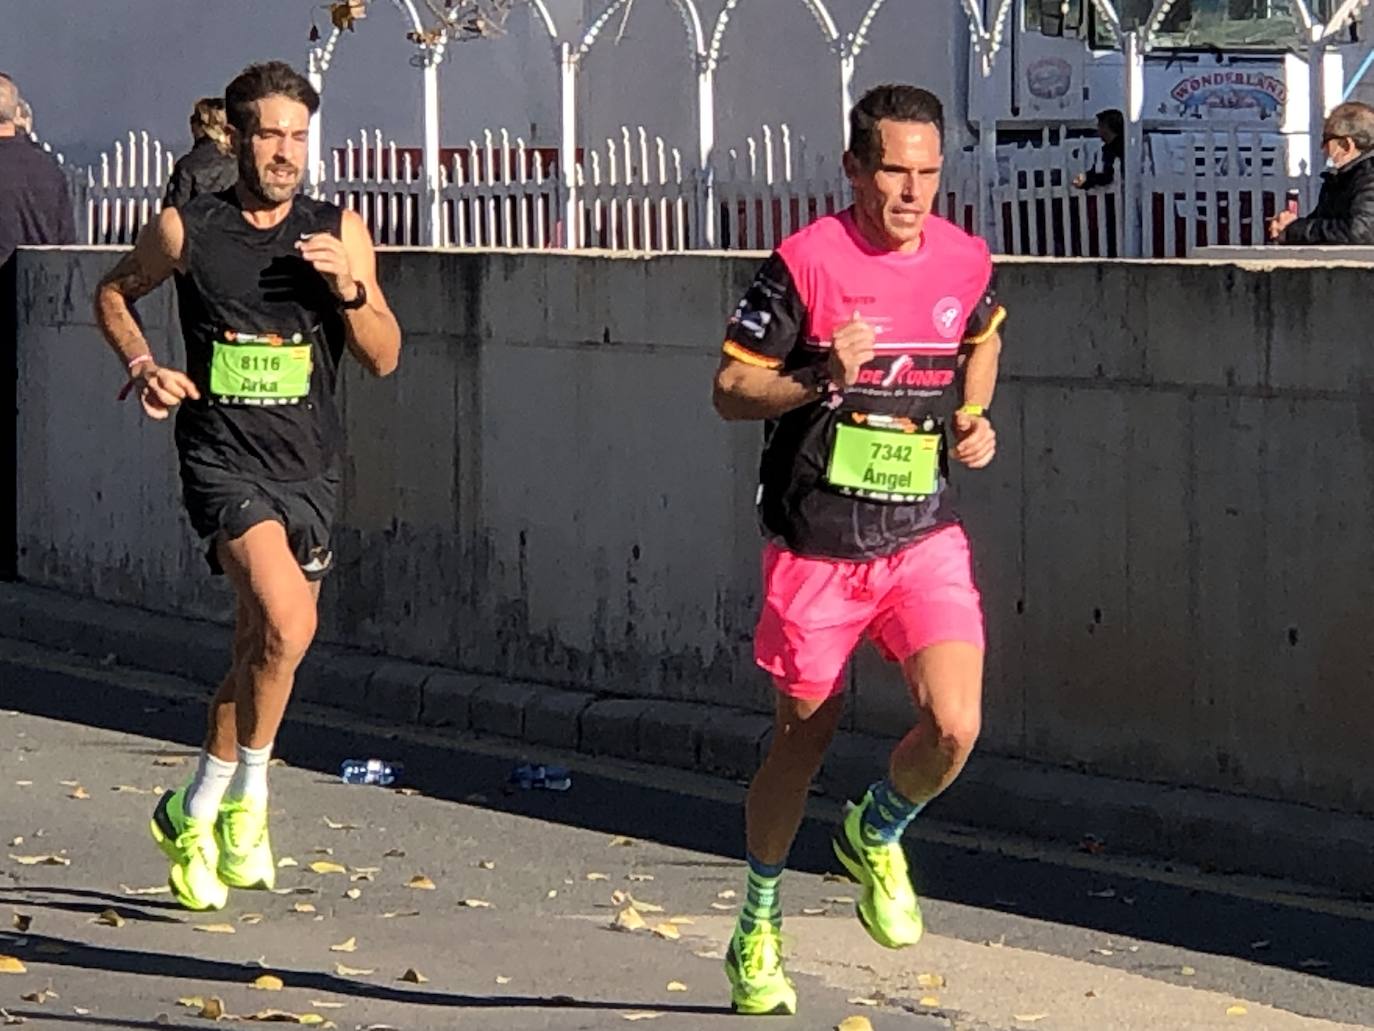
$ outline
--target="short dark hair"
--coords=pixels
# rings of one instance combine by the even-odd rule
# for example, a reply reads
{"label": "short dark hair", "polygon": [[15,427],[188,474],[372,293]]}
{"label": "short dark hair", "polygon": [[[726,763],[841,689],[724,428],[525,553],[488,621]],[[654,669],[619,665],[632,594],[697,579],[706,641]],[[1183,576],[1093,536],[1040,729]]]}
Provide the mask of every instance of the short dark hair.
{"label": "short dark hair", "polygon": [[850,135],[848,150],[866,169],[876,167],[882,156],[882,146],[878,123],[883,120],[924,123],[934,125],[942,147],[944,130],[943,108],[940,100],[930,91],[907,84],[888,84],[875,87],[866,92],[854,106],[849,115]]}
{"label": "short dark hair", "polygon": [[1349,138],[1359,152],[1364,153],[1374,149],[1374,108],[1364,103],[1351,101],[1337,105],[1326,118],[1323,130],[1323,141],[1338,138]]}
{"label": "short dark hair", "polygon": [[273,61],[251,65],[244,70],[226,88],[224,103],[229,124],[243,135],[257,130],[255,103],[269,96],[279,95],[304,104],[312,116],[319,109],[320,95],[307,79],[285,62]]}
{"label": "short dark hair", "polygon": [[1118,109],[1105,109],[1098,112],[1096,116],[1097,122],[1118,136],[1124,136],[1124,113]]}

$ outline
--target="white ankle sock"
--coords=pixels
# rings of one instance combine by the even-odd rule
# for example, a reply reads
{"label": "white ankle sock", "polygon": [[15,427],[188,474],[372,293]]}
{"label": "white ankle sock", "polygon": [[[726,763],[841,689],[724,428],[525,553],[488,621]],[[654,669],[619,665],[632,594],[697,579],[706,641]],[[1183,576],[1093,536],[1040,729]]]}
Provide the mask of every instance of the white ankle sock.
{"label": "white ankle sock", "polygon": [[240,744],[237,749],[239,762],[237,771],[227,793],[229,798],[265,804],[268,796],[268,786],[267,777],[273,744],[257,749],[249,748]]}
{"label": "white ankle sock", "polygon": [[192,819],[212,821],[216,818],[221,800],[234,777],[238,764],[234,762],[226,762],[202,750],[196,771],[185,793],[184,810]]}

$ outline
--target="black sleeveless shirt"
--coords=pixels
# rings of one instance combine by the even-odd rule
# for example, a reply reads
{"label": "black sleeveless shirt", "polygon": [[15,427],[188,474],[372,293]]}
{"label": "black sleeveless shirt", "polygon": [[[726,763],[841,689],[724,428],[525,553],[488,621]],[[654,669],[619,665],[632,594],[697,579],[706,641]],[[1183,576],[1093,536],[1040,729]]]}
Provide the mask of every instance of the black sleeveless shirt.
{"label": "black sleeveless shirt", "polygon": [[[334,205],[297,195],[286,219],[272,229],[255,229],[245,219],[233,188],[219,193],[201,195],[178,210],[184,227],[184,271],[175,276],[188,373],[202,396],[179,405],[175,439],[182,461],[202,461],[276,481],[308,480],[332,469],[341,454],[344,431],[333,397],[347,332],[338,303],[323,277],[301,257],[295,246],[302,235],[325,232],[340,235],[342,210]],[[213,392],[211,365],[218,347],[221,367],[228,358],[247,367],[253,362],[272,361],[275,368],[290,351],[309,369],[308,388],[282,400],[227,396]],[[263,345],[255,350],[233,350],[246,336]]]}

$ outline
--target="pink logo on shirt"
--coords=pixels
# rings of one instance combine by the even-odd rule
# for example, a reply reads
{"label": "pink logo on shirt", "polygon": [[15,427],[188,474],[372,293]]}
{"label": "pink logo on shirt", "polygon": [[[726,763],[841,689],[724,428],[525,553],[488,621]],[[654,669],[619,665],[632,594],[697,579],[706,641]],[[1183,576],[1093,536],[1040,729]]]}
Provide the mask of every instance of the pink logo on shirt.
{"label": "pink logo on shirt", "polygon": [[962,331],[961,316],[963,312],[963,305],[957,297],[947,296],[937,302],[932,312],[932,317],[936,328],[940,335],[947,339],[952,339]]}

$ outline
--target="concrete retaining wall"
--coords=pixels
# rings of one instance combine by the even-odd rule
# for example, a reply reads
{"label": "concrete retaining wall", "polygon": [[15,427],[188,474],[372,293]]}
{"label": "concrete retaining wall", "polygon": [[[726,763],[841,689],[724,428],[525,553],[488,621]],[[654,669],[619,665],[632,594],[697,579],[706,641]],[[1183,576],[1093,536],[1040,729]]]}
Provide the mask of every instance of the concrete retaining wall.
{"label": "concrete retaining wall", "polygon": [[[990,648],[984,748],[1011,756],[1129,778],[1207,787],[1374,814],[1367,759],[1374,716],[1374,583],[1374,362],[1362,299],[1374,270],[1344,267],[1005,261],[998,274],[1009,310],[1004,380],[994,409],[1003,451],[991,471],[960,477],[988,609]],[[758,257],[685,256],[648,259],[551,254],[394,252],[382,255],[383,283],[407,333],[401,372],[381,383],[351,371],[342,390],[351,447],[337,571],[325,590],[322,635],[330,642],[527,683],[765,710],[769,689],[751,664],[749,640],[758,599],[758,540],[751,509],[760,427],[720,423],[708,398],[723,320],[750,277]],[[223,619],[228,594],[204,575],[200,550],[179,511],[170,430],[113,401],[119,374],[92,323],[90,296],[113,251],[21,251],[17,272],[19,576],[29,582],[156,610]],[[851,728],[883,736],[906,728],[909,706],[898,679],[867,650],[854,663]],[[140,306],[151,341],[162,356],[178,351],[169,290]]]}

